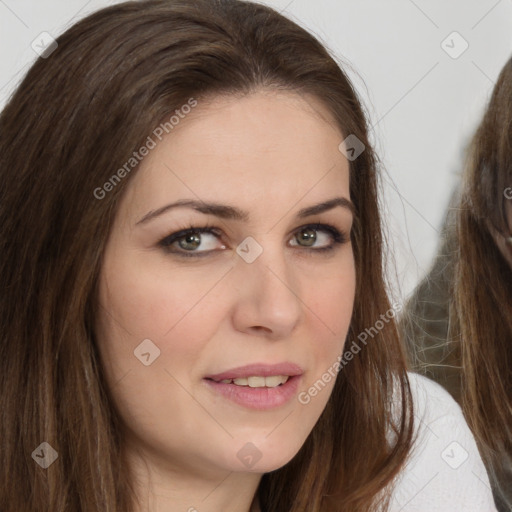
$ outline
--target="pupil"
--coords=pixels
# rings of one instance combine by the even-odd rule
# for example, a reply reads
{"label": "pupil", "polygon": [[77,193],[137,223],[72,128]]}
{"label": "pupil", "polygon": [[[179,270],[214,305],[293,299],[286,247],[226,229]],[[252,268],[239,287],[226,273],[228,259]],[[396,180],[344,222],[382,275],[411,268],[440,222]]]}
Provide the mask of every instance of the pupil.
{"label": "pupil", "polygon": [[311,229],[305,229],[301,231],[300,237],[304,245],[310,246],[314,244],[316,240],[316,234],[315,230]]}
{"label": "pupil", "polygon": [[[200,244],[200,235],[196,233],[192,233],[192,234],[185,235],[179,242],[180,247],[184,249],[197,248]],[[188,246],[187,245],[187,244],[192,244]]]}

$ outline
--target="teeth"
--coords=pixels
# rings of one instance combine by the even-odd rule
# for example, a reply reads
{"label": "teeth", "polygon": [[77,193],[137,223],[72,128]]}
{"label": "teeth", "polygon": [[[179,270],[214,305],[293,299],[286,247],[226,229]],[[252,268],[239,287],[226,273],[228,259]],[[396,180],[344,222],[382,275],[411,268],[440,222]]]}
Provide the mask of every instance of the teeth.
{"label": "teeth", "polygon": [[248,383],[249,387],[254,388],[265,387],[265,385],[266,377],[252,376],[247,378]]}
{"label": "teeth", "polygon": [[288,376],[268,376],[270,377],[265,377],[265,386],[268,387],[272,387],[270,388],[276,387],[282,384],[286,383],[289,378]]}
{"label": "teeth", "polygon": [[252,388],[268,387],[273,388],[285,383],[286,383],[289,378],[288,376],[278,375],[280,376],[270,376],[266,377],[260,376],[251,376],[247,378],[227,379],[220,382],[225,383],[232,383],[239,386],[248,386]]}

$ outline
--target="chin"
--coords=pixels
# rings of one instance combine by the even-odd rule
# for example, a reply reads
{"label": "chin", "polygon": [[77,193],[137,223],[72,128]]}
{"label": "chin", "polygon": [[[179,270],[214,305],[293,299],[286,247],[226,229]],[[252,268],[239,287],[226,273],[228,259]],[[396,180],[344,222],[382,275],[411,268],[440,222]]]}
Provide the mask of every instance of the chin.
{"label": "chin", "polygon": [[254,473],[268,473],[280,469],[292,460],[297,454],[303,444],[298,441],[291,446],[284,441],[280,442],[269,443],[269,439],[263,438],[259,444],[257,442],[247,442],[236,452],[235,457],[234,466],[230,470]]}

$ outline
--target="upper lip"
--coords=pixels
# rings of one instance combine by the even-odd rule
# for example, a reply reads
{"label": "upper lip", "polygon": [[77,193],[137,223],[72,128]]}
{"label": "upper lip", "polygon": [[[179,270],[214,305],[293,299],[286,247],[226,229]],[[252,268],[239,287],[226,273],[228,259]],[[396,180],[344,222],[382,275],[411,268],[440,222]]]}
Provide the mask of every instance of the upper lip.
{"label": "upper lip", "polygon": [[304,372],[297,364],[286,362],[285,363],[273,364],[269,364],[257,363],[231,369],[221,373],[206,376],[205,378],[218,381],[229,379],[246,378],[252,376],[265,376],[263,377],[282,375],[290,377],[300,375]]}

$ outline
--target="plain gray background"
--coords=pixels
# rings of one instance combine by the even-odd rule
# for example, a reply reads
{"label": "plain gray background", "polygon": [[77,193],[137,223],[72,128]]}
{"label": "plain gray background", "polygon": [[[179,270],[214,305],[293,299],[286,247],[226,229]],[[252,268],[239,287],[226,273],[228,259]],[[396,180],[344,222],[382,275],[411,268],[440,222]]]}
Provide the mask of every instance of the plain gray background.
{"label": "plain gray background", "polygon": [[[398,298],[409,293],[420,278],[427,272],[439,240],[439,231],[450,194],[462,166],[462,150],[480,117],[499,72],[512,53],[512,0],[360,0],[266,0],[262,2],[281,11],[315,34],[347,65],[346,70],[354,82],[370,114],[374,143],[385,167],[385,217],[390,234],[391,264],[389,276]],[[102,0],[0,0],[0,106],[4,104],[36,56],[31,44],[42,31],[56,37],[77,20],[98,9],[116,3]]]}

